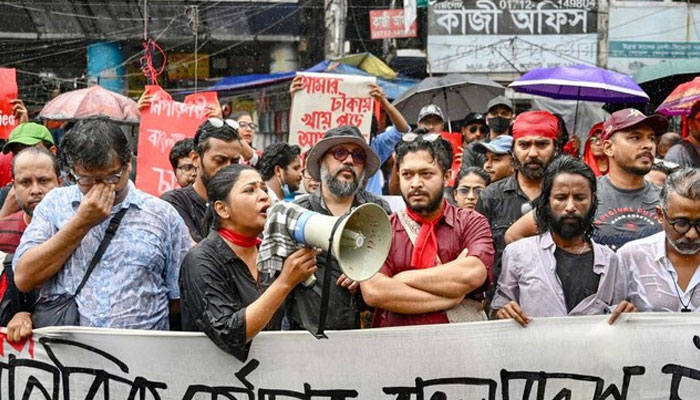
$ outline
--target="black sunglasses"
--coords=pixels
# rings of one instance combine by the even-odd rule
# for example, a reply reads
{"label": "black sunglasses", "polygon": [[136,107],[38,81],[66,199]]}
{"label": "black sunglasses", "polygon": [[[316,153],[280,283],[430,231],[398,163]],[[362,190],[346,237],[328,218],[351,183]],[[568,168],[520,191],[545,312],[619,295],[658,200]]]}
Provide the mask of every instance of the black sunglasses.
{"label": "black sunglasses", "polygon": [[673,228],[676,232],[682,235],[688,232],[692,226],[694,227],[697,233],[700,234],[700,219],[692,222],[687,219],[683,218],[679,218],[671,221],[667,214],[665,209],[662,209],[662,213],[664,217],[667,221]]}
{"label": "black sunglasses", "polygon": [[339,147],[329,151],[332,155],[335,160],[340,161],[345,161],[349,154],[351,155],[353,162],[359,165],[363,165],[366,161],[367,157],[366,153],[361,149],[357,149],[351,152],[347,149],[343,147]]}

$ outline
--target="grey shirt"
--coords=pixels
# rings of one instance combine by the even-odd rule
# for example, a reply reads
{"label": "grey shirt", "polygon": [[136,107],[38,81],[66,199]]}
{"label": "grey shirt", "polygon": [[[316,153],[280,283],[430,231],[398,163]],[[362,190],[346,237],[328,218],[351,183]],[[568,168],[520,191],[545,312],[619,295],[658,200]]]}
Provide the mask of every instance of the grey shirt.
{"label": "grey shirt", "polygon": [[700,149],[684,139],[683,141],[671,147],[668,151],[664,159],[664,160],[678,164],[682,168],[696,168],[700,167]]}
{"label": "grey shirt", "polygon": [[657,216],[655,209],[660,199],[660,189],[653,185],[645,182],[644,188],[635,190],[626,190],[615,187],[611,182],[608,176],[598,177],[597,186],[598,207],[593,221],[596,227],[593,238],[596,243],[608,246],[615,251],[629,241],[649,236],[660,231],[662,228]]}

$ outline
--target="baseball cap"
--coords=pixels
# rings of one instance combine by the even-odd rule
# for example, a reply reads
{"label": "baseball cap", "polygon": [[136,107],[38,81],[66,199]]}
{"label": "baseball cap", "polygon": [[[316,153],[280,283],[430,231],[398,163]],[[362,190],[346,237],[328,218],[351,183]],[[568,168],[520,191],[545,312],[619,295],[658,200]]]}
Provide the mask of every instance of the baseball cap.
{"label": "baseball cap", "polygon": [[485,117],[482,113],[470,112],[465,118],[463,122],[462,126],[465,126],[474,123],[480,123],[484,125],[486,125]]}
{"label": "baseball cap", "polygon": [[655,132],[657,134],[663,133],[668,127],[668,122],[666,118],[658,114],[654,114],[647,116],[639,110],[631,108],[627,108],[615,112],[604,122],[602,140],[608,140],[617,132],[643,123],[649,125]]}
{"label": "baseball cap", "polygon": [[43,125],[33,122],[26,122],[19,125],[12,130],[8,139],[8,140],[3,148],[3,153],[9,153],[14,144],[19,144],[27,146],[34,146],[43,141],[54,144],[53,138],[49,130]]}
{"label": "baseball cap", "polygon": [[500,135],[494,139],[489,142],[478,142],[473,145],[473,150],[484,155],[487,151],[496,154],[507,154],[511,152],[513,141],[513,137],[509,135]]}
{"label": "baseball cap", "polygon": [[514,109],[514,106],[511,100],[505,97],[506,96],[500,96],[500,95],[490,100],[487,105],[487,112],[491,110],[493,108],[500,105],[509,108],[513,113]]}
{"label": "baseball cap", "polygon": [[423,107],[422,108],[418,116],[417,122],[419,122],[429,115],[434,115],[440,117],[443,121],[445,120],[444,115],[442,111],[437,105],[433,104],[430,104]]}

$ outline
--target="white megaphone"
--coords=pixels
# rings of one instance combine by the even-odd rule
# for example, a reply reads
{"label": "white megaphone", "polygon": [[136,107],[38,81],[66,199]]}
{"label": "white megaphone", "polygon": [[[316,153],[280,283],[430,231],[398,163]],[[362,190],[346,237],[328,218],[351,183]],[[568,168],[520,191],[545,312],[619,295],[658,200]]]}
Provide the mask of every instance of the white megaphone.
{"label": "white megaphone", "polygon": [[[327,251],[332,251],[343,273],[350,279],[357,282],[365,281],[375,275],[382,266],[388,255],[391,244],[391,228],[388,216],[381,206],[372,203],[367,203],[356,208],[346,215],[338,217],[328,216],[305,209],[290,233],[295,241],[313,247],[321,248]],[[302,283],[308,287],[313,286],[316,280],[315,274],[311,276]],[[330,238],[336,224],[338,224],[333,234],[332,249],[329,248]]]}

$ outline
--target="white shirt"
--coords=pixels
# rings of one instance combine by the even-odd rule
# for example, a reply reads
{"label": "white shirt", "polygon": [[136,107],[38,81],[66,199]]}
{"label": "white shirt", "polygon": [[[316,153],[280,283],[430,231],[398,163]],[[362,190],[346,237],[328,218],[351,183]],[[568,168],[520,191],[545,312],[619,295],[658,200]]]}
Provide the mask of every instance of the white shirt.
{"label": "white shirt", "polygon": [[679,312],[685,304],[691,311],[700,311],[700,268],[695,271],[685,291],[678,286],[678,274],[666,254],[666,232],[660,232],[648,237],[629,242],[618,250],[618,256],[623,267],[629,275],[629,292],[630,300],[639,311],[656,311]]}

